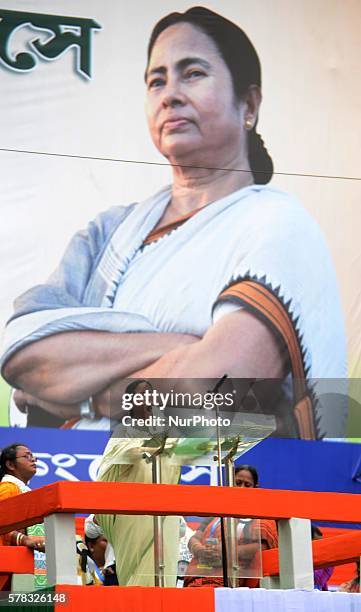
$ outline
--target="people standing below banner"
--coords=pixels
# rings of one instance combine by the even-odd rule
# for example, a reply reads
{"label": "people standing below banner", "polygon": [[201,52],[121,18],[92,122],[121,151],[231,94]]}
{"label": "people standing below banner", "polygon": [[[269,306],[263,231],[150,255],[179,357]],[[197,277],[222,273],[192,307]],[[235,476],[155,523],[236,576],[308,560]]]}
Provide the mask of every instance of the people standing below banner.
{"label": "people standing below banner", "polygon": [[[15,443],[1,450],[0,458],[0,501],[30,491],[29,482],[36,472],[36,459],[29,448],[25,445],[21,443]],[[26,530],[15,530],[0,537],[0,544],[16,546],[25,546],[35,551],[41,552],[45,552],[45,540],[44,536],[35,536],[27,535]],[[0,588],[3,590],[10,588],[10,576],[0,577]]]}
{"label": "people standing below banner", "polygon": [[96,520],[94,514],[90,514],[85,520],[84,527],[85,543],[89,552],[91,557],[100,569],[103,576],[103,586],[113,586],[118,584],[116,572],[115,557],[113,548],[106,538],[102,529]]}
{"label": "people standing below banner", "polygon": [[[218,517],[204,520],[189,543],[189,548],[194,557],[188,568],[184,583],[185,587],[213,586],[218,587],[224,586],[222,560],[221,527],[221,521]],[[240,568],[239,573],[238,586],[256,587],[260,584],[258,578],[252,576],[253,572],[256,577],[260,550],[274,548],[278,546],[278,538],[276,522],[272,520],[258,519],[244,521],[238,521],[237,537],[238,541],[237,549]],[[259,478],[258,473],[255,467],[246,464],[235,467],[235,486],[239,488],[258,488]]]}
{"label": "people standing below banner", "polygon": [[78,584],[82,586],[102,586],[104,583],[104,577],[101,569],[94,560],[86,542],[84,542],[78,534],[76,537],[76,549],[78,557],[77,570],[78,580]]}

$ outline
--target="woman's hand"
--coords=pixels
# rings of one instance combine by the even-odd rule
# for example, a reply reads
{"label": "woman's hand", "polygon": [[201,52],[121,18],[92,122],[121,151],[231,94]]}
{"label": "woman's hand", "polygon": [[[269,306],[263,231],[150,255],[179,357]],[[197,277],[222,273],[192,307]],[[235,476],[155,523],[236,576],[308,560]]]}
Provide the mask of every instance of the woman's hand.
{"label": "woman's hand", "polygon": [[20,411],[26,413],[28,406],[38,407],[60,418],[64,418],[64,420],[75,417],[79,417],[79,404],[69,405],[45,401],[21,390],[15,390],[13,396],[13,400]]}
{"label": "woman's hand", "polygon": [[197,560],[204,563],[209,565],[213,564],[219,566],[221,563],[221,558],[222,556],[220,543],[214,544],[205,544],[201,543],[197,535],[193,535],[190,540],[188,544],[189,550]]}
{"label": "woman's hand", "polygon": [[24,535],[24,536],[21,541],[21,545],[25,546],[30,549],[39,551],[40,552],[45,552],[45,537],[43,536],[30,536]]}
{"label": "woman's hand", "polygon": [[199,549],[198,556],[199,560],[207,563],[211,565],[215,564],[219,565],[221,558],[221,549],[219,545],[202,545],[202,549]]}

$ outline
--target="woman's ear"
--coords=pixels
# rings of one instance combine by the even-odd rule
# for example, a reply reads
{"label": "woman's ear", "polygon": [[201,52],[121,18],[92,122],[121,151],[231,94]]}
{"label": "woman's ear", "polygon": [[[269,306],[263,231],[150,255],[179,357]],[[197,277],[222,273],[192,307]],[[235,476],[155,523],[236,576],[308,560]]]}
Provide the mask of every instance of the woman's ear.
{"label": "woman's ear", "polygon": [[256,125],[258,118],[258,114],[260,105],[262,101],[262,95],[260,87],[256,85],[250,85],[244,97],[244,126],[247,130],[251,130]]}
{"label": "woman's ear", "polygon": [[7,471],[14,472],[15,470],[14,462],[11,460],[7,460],[5,464]]}

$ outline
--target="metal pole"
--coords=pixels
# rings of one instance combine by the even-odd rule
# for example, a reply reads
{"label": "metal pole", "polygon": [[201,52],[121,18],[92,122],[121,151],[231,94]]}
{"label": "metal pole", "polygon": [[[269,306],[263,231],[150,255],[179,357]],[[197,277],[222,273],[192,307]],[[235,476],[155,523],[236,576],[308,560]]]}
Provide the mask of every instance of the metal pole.
{"label": "metal pole", "polygon": [[[223,579],[223,583],[224,587],[228,587],[228,568],[227,545],[225,525],[224,517],[220,517],[221,541],[222,559]],[[218,471],[219,482],[219,486],[223,487],[222,455],[221,440],[221,435],[219,421],[219,407],[216,403],[216,425],[217,447]],[[228,375],[224,375],[217,383],[211,393],[216,393],[226,379]]]}
{"label": "metal pole", "polygon": [[[227,543],[229,555],[228,562],[229,560],[229,576],[230,586],[234,588],[237,587],[239,566],[238,559],[237,534],[237,520],[233,517],[227,517],[226,521],[227,529]],[[227,486],[231,487],[235,486],[235,480],[233,456],[228,455],[225,459],[225,473]]]}
{"label": "metal pole", "polygon": [[[162,516],[153,516],[154,534],[154,572],[155,586],[164,587],[165,585],[165,578],[164,571],[165,573],[164,553],[163,530]],[[152,480],[153,484],[161,484],[161,454],[156,453],[152,455]]]}
{"label": "metal pole", "polygon": [[234,467],[233,457],[226,456],[225,461],[225,467],[226,483],[228,487],[233,487],[235,486],[235,482]]}

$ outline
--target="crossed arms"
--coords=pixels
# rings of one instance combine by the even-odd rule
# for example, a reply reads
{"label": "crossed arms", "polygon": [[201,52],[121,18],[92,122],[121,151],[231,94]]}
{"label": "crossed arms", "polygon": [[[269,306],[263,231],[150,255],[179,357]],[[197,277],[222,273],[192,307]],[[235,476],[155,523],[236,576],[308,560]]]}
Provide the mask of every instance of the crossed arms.
{"label": "crossed arms", "polygon": [[287,357],[285,348],[265,324],[251,313],[243,309],[226,315],[211,327],[202,338],[189,335],[170,333],[113,333],[93,331],[63,332],[35,342],[18,351],[5,365],[3,373],[7,381],[18,389],[14,398],[20,409],[25,403],[35,405],[64,418],[79,415],[79,403],[91,395],[99,414],[109,416],[109,393],[120,397],[125,389],[121,381],[130,377],[147,379],[160,378],[220,378],[225,372],[232,378],[281,378],[285,372]]}

